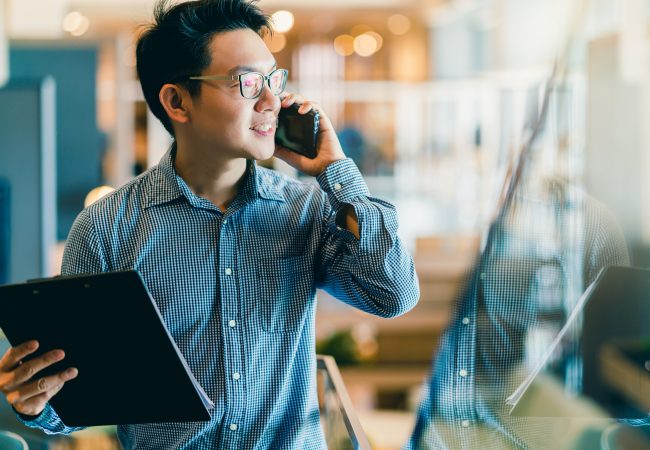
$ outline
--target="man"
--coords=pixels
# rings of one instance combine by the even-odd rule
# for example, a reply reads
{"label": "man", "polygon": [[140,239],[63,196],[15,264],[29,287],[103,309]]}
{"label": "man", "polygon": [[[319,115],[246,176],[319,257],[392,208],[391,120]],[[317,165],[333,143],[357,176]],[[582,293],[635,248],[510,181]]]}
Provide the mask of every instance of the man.
{"label": "man", "polygon": [[[316,394],[314,324],[316,288],[322,288],[358,309],[389,318],[412,309],[419,295],[413,263],[398,238],[395,210],[389,203],[370,197],[366,185],[352,161],[345,158],[330,120],[318,106],[289,93],[281,99],[287,73],[279,68],[260,36],[270,28],[267,19],[254,4],[243,0],[201,0],[172,6],[163,1],[156,6],[155,23],[140,37],[137,48],[138,71],[147,104],[176,140],[158,165],[80,213],[68,237],[62,268],[63,275],[135,269],[142,275],[173,337],[197,379],[215,404],[211,422],[123,425],[117,430],[124,449],[325,449]],[[61,349],[20,364],[38,345],[30,341],[10,350],[0,362],[0,387],[27,426],[40,427],[48,433],[67,433],[75,430],[63,424],[47,401],[78,373],[74,367],[51,377],[39,378],[39,370],[65,357]],[[273,144],[278,111],[301,102],[301,114],[316,108],[322,115],[317,158],[310,160]],[[320,187],[309,186],[257,166],[254,160],[266,160],[275,154],[304,173],[317,177]]]}

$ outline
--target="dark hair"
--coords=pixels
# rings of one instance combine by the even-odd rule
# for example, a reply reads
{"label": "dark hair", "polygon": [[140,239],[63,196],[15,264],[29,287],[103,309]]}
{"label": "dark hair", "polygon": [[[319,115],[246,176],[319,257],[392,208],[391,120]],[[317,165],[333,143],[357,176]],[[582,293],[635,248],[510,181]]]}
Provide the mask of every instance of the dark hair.
{"label": "dark hair", "polygon": [[211,64],[210,42],[215,33],[249,28],[261,36],[271,31],[270,20],[258,7],[255,0],[196,0],[175,4],[167,0],[159,0],[154,9],[154,22],[143,31],[138,40],[136,52],[137,60],[137,70],[145,99],[152,112],[162,123],[169,132],[174,135],[172,124],[159,100],[159,91],[165,83],[175,83],[183,85],[193,97],[200,93],[200,83],[186,78],[198,74]]}

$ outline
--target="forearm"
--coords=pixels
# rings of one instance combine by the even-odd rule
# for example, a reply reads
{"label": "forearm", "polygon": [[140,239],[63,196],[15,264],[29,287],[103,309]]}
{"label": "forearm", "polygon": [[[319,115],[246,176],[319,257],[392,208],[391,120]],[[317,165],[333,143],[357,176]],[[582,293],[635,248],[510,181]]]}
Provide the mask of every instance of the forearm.
{"label": "forearm", "polygon": [[371,197],[363,179],[352,161],[338,162],[319,176],[319,183],[327,194],[326,207],[329,212],[324,217],[320,277],[323,288],[341,300],[367,312],[386,317],[392,317],[406,312],[415,305],[419,297],[419,289],[412,258],[404,248],[397,234],[398,226],[395,208],[387,202]]}

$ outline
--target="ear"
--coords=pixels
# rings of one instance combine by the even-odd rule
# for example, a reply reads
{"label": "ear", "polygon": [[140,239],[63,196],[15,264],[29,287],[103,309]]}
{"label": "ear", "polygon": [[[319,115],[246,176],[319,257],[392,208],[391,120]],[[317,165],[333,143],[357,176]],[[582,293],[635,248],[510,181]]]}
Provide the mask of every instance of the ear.
{"label": "ear", "polygon": [[190,97],[189,93],[184,89],[177,85],[173,84],[164,84],[159,93],[159,100],[166,112],[172,122],[187,123],[190,117],[189,113]]}

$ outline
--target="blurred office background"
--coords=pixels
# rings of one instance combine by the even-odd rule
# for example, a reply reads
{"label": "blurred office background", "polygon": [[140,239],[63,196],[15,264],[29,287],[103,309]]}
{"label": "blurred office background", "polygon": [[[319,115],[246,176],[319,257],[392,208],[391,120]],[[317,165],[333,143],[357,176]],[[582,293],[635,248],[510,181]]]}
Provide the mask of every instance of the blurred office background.
{"label": "blurred office background", "polygon": [[[317,328],[319,353],[334,356],[356,414],[374,449],[397,449],[407,442],[439,342],[453,315],[462,283],[486,244],[489,227],[498,216],[505,185],[540,121],[549,85],[558,81],[542,126],[546,136],[531,173],[557,178],[605,204],[623,230],[634,266],[648,265],[650,234],[650,130],[649,0],[312,0],[260,0],[260,6],[274,17],[276,32],[267,42],[279,65],[290,70],[290,89],[320,103],[331,117],[347,155],[357,162],[373,194],[397,205],[401,237],[415,257],[422,298],[413,312],[393,320],[382,320],[351,309],[322,293],[319,297]],[[58,274],[63,245],[76,214],[105,186],[115,188],[157,163],[170,144],[170,137],[146,107],[135,72],[134,43],[140,26],[150,20],[153,0],[0,0],[0,157],[0,284]],[[110,449],[116,446],[111,428],[87,430],[69,439],[48,439],[19,427],[2,399],[0,427],[23,434],[34,448]],[[528,330],[525,343],[529,368],[545,354],[563,321],[553,326]],[[276,160],[263,163],[299,178],[289,166]],[[583,289],[576,287],[565,303],[573,304]],[[565,448],[579,448],[580,433]],[[634,398],[621,394],[621,401],[636,405]],[[573,395],[568,374],[563,389]],[[595,406],[589,416],[607,415]]]}

